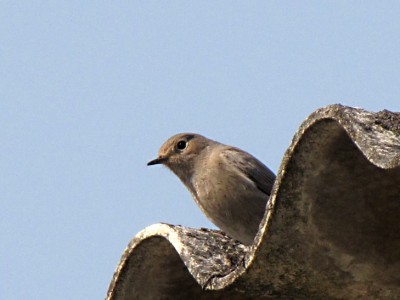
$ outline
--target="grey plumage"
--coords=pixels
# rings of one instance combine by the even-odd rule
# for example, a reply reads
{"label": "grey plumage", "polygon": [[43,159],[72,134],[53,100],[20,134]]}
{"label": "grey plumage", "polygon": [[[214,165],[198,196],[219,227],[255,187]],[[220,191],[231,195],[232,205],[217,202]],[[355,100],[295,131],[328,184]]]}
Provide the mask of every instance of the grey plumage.
{"label": "grey plumage", "polygon": [[149,162],[148,165],[163,164],[175,173],[190,191],[199,207],[212,222],[232,237],[248,245],[252,243],[266,209],[266,205],[270,195],[275,178],[273,172],[257,159],[245,151],[209,139],[197,134],[189,133],[181,133],[169,138],[160,148],[158,158]]}

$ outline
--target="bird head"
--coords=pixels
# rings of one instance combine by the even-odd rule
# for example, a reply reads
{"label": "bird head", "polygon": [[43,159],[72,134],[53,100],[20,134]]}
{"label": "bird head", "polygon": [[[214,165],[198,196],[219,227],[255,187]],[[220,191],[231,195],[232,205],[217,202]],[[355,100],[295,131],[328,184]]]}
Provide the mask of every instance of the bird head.
{"label": "bird head", "polygon": [[192,133],[180,133],[171,137],[160,147],[157,159],[152,160],[147,163],[148,166],[159,164],[163,164],[172,171],[182,180],[192,175],[197,161],[201,160],[202,155],[213,141],[210,140],[200,135]]}

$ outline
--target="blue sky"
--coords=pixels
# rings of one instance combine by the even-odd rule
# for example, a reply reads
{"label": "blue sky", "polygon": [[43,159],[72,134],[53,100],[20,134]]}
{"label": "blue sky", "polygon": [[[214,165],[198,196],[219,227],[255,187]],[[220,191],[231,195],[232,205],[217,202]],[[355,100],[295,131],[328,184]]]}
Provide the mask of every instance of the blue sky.
{"label": "blue sky", "polygon": [[131,238],[144,227],[160,221],[194,227],[212,227],[195,205],[189,193],[172,173],[161,167],[146,168],[146,162],[155,157],[159,146],[170,136],[179,132],[192,131],[244,149],[256,156],[276,172],[296,130],[307,116],[316,109],[329,104],[340,103],[376,111],[387,109],[400,112],[400,4],[395,1],[110,1],[1,1],[0,6],[0,221],[1,248],[0,263],[0,299],[103,299],[114,270],[125,247]]}

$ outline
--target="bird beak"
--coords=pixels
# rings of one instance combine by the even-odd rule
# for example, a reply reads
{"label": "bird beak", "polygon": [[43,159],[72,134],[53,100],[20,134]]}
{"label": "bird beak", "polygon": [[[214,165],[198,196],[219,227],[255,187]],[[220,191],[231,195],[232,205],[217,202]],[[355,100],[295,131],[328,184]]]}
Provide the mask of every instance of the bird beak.
{"label": "bird beak", "polygon": [[167,158],[165,157],[159,157],[155,159],[148,162],[147,165],[148,166],[159,164],[163,164],[166,160],[167,162]]}

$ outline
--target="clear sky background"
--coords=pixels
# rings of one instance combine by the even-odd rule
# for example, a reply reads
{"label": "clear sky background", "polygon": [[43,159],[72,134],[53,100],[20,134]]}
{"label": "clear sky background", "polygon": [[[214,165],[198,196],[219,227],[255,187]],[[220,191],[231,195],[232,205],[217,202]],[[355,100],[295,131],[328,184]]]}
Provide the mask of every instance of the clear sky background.
{"label": "clear sky background", "polygon": [[179,132],[191,131],[246,150],[256,156],[276,172],[296,130],[307,116],[319,107],[339,103],[375,111],[386,109],[400,112],[400,5],[398,1],[90,1],[0,1],[0,299],[104,299],[115,268],[126,245],[137,232],[153,223],[162,222],[198,227],[212,227],[196,206],[189,193],[173,174],[161,166],[147,167],[146,162],[155,157],[159,146],[170,136]]}

